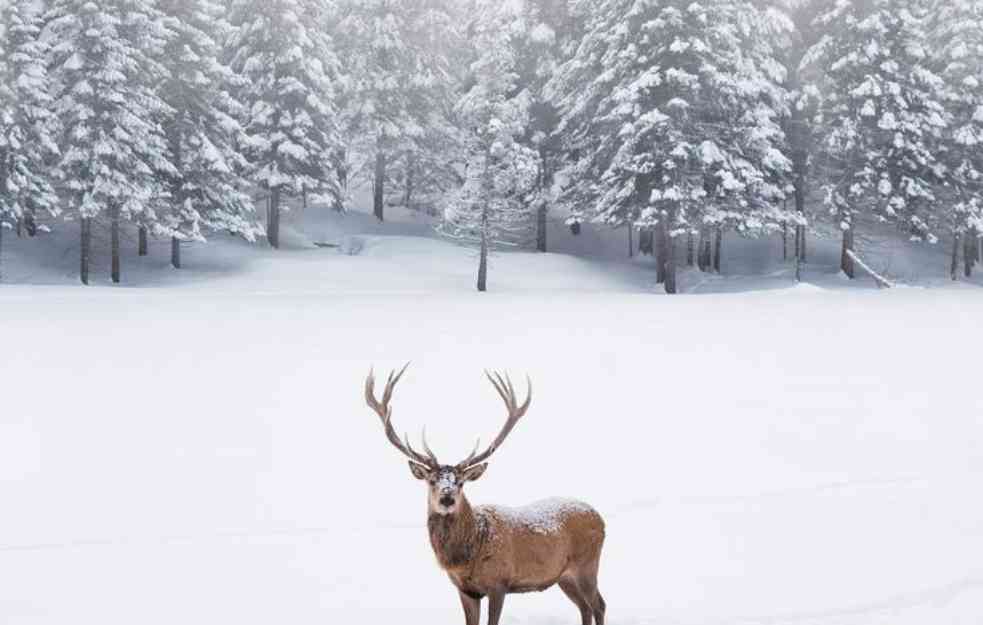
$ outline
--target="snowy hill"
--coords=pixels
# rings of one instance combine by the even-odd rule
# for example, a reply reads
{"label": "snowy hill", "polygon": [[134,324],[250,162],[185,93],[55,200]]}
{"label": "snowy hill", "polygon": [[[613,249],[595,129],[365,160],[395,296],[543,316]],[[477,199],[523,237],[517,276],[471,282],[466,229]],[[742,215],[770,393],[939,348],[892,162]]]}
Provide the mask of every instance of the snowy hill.
{"label": "snowy hill", "polygon": [[[361,385],[368,370],[414,361],[394,400],[396,428],[416,434],[425,424],[438,455],[463,456],[479,434],[486,440],[500,425],[504,410],[480,371],[491,366],[532,375],[536,394],[529,414],[468,494],[473,502],[519,505],[547,496],[573,496],[592,502],[606,517],[609,532],[599,578],[612,624],[970,625],[983,613],[983,503],[974,495],[983,476],[977,371],[953,346],[975,355],[983,293],[974,287],[880,291],[811,269],[808,283],[795,287],[780,262],[756,260],[734,242],[728,266],[762,264],[758,272],[689,284],[697,292],[745,290],[692,297],[654,297],[649,265],[556,254],[501,253],[494,258],[488,295],[473,292],[474,252],[431,237],[428,224],[406,215],[382,226],[356,215],[296,221],[280,253],[228,239],[186,249],[186,270],[166,271],[163,245],[145,259],[125,258],[125,288],[76,286],[71,238],[59,239],[59,254],[19,262],[42,247],[16,240],[3,253],[11,285],[0,286],[4,399],[0,429],[0,623],[21,624],[351,624],[459,622],[458,598],[435,564],[426,536],[425,491],[384,439],[376,417],[362,404]],[[507,598],[506,623],[545,625],[575,622],[577,612],[557,589]]]}

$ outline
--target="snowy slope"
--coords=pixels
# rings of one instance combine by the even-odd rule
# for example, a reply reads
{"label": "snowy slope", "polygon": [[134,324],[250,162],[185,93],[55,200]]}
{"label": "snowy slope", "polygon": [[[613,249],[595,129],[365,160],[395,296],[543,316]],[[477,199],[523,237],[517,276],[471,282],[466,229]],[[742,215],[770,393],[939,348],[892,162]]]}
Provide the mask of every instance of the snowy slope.
{"label": "snowy slope", "polygon": [[[128,288],[80,288],[71,283],[72,252],[26,284],[0,287],[4,400],[0,431],[0,622],[7,624],[355,624],[461,622],[457,596],[434,562],[425,531],[425,492],[383,437],[377,419],[361,402],[361,384],[368,370],[414,361],[394,400],[396,427],[416,434],[425,423],[438,455],[465,455],[477,434],[488,440],[505,411],[480,372],[484,366],[530,373],[537,391],[529,414],[468,493],[473,502],[519,505],[547,496],[573,496],[593,503],[606,516],[609,536],[600,577],[612,624],[977,625],[983,613],[983,501],[976,495],[983,473],[976,359],[983,295],[974,287],[936,289],[847,287],[833,275],[793,288],[785,275],[720,279],[718,291],[746,280],[749,292],[653,298],[646,264],[611,264],[563,255],[500,254],[494,261],[490,294],[473,293],[473,252],[426,236],[426,225],[399,225],[397,237],[352,215],[352,226],[310,226],[279,254],[228,241],[188,248],[182,272],[150,271],[166,260],[162,245],[147,259],[126,259]],[[575,608],[556,589],[507,599],[504,623],[543,625],[577,622]],[[329,239],[357,255],[308,247],[308,241]]]}

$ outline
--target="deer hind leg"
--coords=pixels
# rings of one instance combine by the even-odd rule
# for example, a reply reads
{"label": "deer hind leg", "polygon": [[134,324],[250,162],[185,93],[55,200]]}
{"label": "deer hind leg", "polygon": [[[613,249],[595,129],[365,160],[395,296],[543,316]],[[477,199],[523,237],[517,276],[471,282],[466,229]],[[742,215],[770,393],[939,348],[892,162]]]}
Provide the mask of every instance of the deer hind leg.
{"label": "deer hind leg", "polygon": [[561,589],[572,602],[576,604],[581,613],[582,621],[582,625],[592,625],[592,607],[576,582],[572,579],[562,579],[557,582]]}
{"label": "deer hind leg", "polygon": [[599,591],[597,581],[598,563],[594,562],[587,570],[583,571],[578,580],[578,586],[581,590],[593,613],[596,625],[604,625],[605,621],[606,603]]}

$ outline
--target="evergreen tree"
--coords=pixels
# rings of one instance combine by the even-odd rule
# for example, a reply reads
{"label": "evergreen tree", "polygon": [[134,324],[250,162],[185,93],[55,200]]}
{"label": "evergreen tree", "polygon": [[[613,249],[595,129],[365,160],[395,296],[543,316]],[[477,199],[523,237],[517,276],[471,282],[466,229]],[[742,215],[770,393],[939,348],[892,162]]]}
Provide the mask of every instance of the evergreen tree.
{"label": "evergreen tree", "polygon": [[449,56],[458,44],[458,35],[450,20],[451,2],[444,0],[339,0],[339,21],[336,29],[349,87],[345,96],[344,124],[347,143],[344,151],[347,159],[357,159],[349,167],[355,176],[364,175],[373,181],[373,212],[380,221],[384,219],[387,181],[394,177],[402,178],[404,186],[413,185],[422,190],[429,179],[437,188],[444,187],[455,178],[453,157],[448,159],[445,150],[457,141],[447,117],[454,99]]}
{"label": "evergreen tree", "polygon": [[166,193],[160,174],[174,174],[160,120],[169,110],[154,89],[163,74],[159,61],[166,35],[159,12],[149,0],[107,0],[97,3],[86,0],[53,0],[47,20],[47,40],[52,42],[51,55],[55,99],[54,106],[63,127],[60,169],[64,177],[70,215],[81,222],[80,278],[88,285],[92,222],[103,214],[109,217],[112,246],[112,281],[120,282],[120,221],[127,219],[143,224],[158,224],[157,206]]}
{"label": "evergreen tree", "polygon": [[28,0],[9,0],[0,9],[0,242],[2,242],[3,230],[23,220],[32,236],[37,228],[33,217],[41,210],[55,216],[58,212],[58,199],[52,184],[51,163],[59,154],[54,135],[56,129],[51,107],[44,46],[39,39],[40,30],[34,1]]}
{"label": "evergreen tree", "polygon": [[854,277],[854,233],[859,216],[895,223],[917,240],[936,241],[930,217],[936,205],[935,189],[945,174],[937,149],[947,124],[942,100],[943,80],[930,68],[926,34],[918,0],[865,0],[861,2],[838,2],[817,18],[825,34],[814,53],[822,62],[826,77],[824,87],[827,92],[824,145],[830,168],[826,173],[826,201],[843,231],[842,269],[847,276]]}
{"label": "evergreen tree", "polygon": [[[163,61],[167,74],[158,91],[170,107],[163,124],[173,166],[173,175],[165,176],[169,193],[169,207],[159,225],[161,233],[172,236],[172,265],[180,267],[180,240],[204,240],[204,229],[225,231],[242,235],[252,241],[262,230],[250,219],[253,209],[253,201],[246,181],[241,177],[250,165],[239,149],[246,135],[239,121],[243,116],[242,106],[229,93],[235,79],[229,69],[220,63],[221,43],[230,36],[222,6],[210,0],[160,0],[159,5],[165,16],[165,24],[168,31]],[[141,228],[141,253],[146,251],[146,228]]]}
{"label": "evergreen tree", "polygon": [[930,16],[933,67],[945,82],[945,101],[948,125],[942,141],[941,159],[946,165],[946,187],[939,195],[937,223],[941,227],[951,227],[953,239],[951,275],[956,278],[956,262],[962,246],[965,276],[970,276],[975,263],[980,261],[980,237],[983,232],[983,2],[979,0],[949,0],[934,3]]}
{"label": "evergreen tree", "polygon": [[569,182],[562,197],[576,220],[591,219],[615,226],[629,224],[654,229],[659,279],[670,293],[675,292],[675,238],[699,230],[709,251],[709,229],[717,229],[717,246],[724,226],[751,233],[776,225],[786,218],[780,207],[784,192],[780,178],[791,165],[781,150],[784,139],[779,125],[785,97],[777,83],[783,76],[763,42],[754,43],[761,17],[749,3],[734,1],[705,4],[676,0],[637,3],[626,0],[596,0],[589,12],[592,17],[582,43],[549,86],[562,108],[564,118],[558,131],[566,136],[572,157],[564,176]]}
{"label": "evergreen tree", "polygon": [[283,196],[335,203],[339,196],[337,155],[341,148],[335,102],[338,65],[331,42],[324,29],[331,6],[318,0],[234,0],[231,4],[231,22],[235,30],[230,47],[232,69],[240,78],[238,97],[245,107],[246,153],[253,165],[253,178],[269,195],[267,235],[270,244],[278,249]]}
{"label": "evergreen tree", "polygon": [[516,95],[515,59],[507,40],[507,31],[497,27],[494,20],[483,21],[474,39],[482,53],[472,66],[474,84],[458,105],[458,113],[464,127],[469,129],[466,135],[467,168],[464,185],[448,200],[441,229],[447,236],[479,244],[478,291],[487,290],[488,257],[490,248],[497,244],[515,244],[527,237],[533,224],[534,203],[530,202],[530,196],[534,195],[539,169],[538,153],[518,142],[528,124],[528,97],[523,93]]}

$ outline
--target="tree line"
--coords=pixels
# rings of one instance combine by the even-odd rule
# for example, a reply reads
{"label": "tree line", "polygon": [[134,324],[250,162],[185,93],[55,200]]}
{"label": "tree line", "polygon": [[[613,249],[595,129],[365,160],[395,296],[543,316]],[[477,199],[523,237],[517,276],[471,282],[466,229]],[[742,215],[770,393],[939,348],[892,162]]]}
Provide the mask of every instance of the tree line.
{"label": "tree line", "polygon": [[[551,212],[563,215],[575,232],[584,221],[628,228],[642,251],[654,255],[658,281],[674,294],[680,265],[719,272],[724,232],[753,236],[781,232],[799,268],[806,255],[808,229],[821,222],[842,232],[842,272],[855,277],[855,233],[866,223],[881,220],[919,241],[952,240],[952,277],[961,260],[967,276],[979,260],[983,217],[983,0],[514,0],[104,0],[0,0],[0,224],[33,234],[39,213],[80,223],[80,278],[88,284],[92,223],[109,226],[113,281],[120,281],[120,227],[135,226],[142,255],[149,236],[171,238],[172,264],[180,267],[180,244],[221,230],[279,247],[280,213],[289,202],[314,202],[344,211],[351,188],[370,181],[376,218],[384,220],[387,206],[400,205],[440,215],[441,233],[479,246],[478,289],[487,289],[487,252],[498,244],[547,250],[546,223]],[[256,219],[256,197],[265,201],[266,220]]]}

